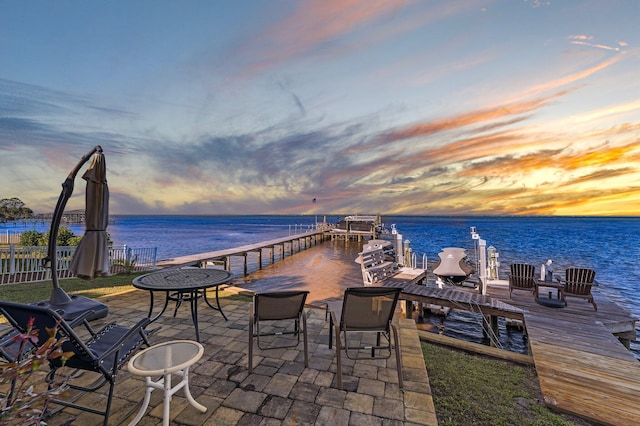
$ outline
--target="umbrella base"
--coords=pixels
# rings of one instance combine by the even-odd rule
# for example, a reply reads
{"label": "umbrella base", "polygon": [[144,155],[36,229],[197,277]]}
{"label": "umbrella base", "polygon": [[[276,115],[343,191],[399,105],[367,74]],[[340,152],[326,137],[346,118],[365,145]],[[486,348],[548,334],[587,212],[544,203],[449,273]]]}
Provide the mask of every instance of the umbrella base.
{"label": "umbrella base", "polygon": [[83,296],[71,295],[69,303],[60,304],[52,303],[48,300],[34,303],[33,304],[41,307],[45,307],[56,311],[67,321],[73,320],[88,311],[93,311],[93,314],[89,315],[87,319],[90,321],[106,317],[108,313],[108,306],[102,303]]}

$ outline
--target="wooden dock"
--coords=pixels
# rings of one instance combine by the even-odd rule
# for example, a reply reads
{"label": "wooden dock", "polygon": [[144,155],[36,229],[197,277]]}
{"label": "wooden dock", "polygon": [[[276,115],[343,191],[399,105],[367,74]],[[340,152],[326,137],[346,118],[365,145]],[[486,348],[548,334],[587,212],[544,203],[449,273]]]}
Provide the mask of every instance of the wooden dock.
{"label": "wooden dock", "polygon": [[488,291],[490,295],[525,311],[524,321],[531,351],[546,405],[554,409],[580,416],[586,419],[609,425],[640,425],[640,363],[622,342],[636,339],[635,317],[594,289],[594,296],[599,309],[596,313],[591,304],[581,299],[567,298],[568,304],[567,308],[549,308],[536,303],[530,292],[514,291],[510,300],[506,281],[489,283]]}
{"label": "wooden dock", "polygon": [[600,424],[615,425],[640,425],[640,364],[623,342],[636,339],[635,324],[636,320],[624,309],[594,290],[598,312],[586,300],[567,298],[568,306],[564,308],[551,308],[537,304],[531,292],[514,291],[510,299],[507,281],[494,281],[489,283],[487,296],[450,287],[440,289],[410,284],[402,280],[387,280],[383,286],[400,287],[404,290],[400,298],[408,301],[432,304],[480,313],[488,317],[500,317],[522,320],[528,337],[530,349],[546,405],[552,409],[576,415]]}
{"label": "wooden dock", "polygon": [[229,249],[215,251],[173,258],[163,261],[157,262],[157,266],[161,268],[191,266],[202,266],[207,264],[207,262],[221,263],[226,270],[231,270],[231,260],[234,256],[243,258],[243,272],[245,277],[248,273],[248,258],[252,253],[256,259],[258,268],[262,270],[264,254],[266,250],[269,262],[274,263],[277,257],[282,260],[287,254],[290,255],[317,244],[325,240],[326,236],[325,230],[314,231],[296,234],[276,239]]}

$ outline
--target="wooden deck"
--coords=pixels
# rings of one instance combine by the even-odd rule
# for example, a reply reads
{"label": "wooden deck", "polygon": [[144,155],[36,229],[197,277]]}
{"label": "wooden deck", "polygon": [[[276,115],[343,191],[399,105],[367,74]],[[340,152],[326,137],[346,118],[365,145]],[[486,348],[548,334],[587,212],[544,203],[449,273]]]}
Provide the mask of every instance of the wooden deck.
{"label": "wooden deck", "polygon": [[568,306],[564,308],[551,308],[537,304],[531,292],[514,291],[510,299],[506,280],[489,282],[487,296],[450,287],[440,289],[411,284],[404,280],[392,280],[385,281],[384,286],[403,288],[401,298],[410,301],[433,304],[480,313],[485,315],[523,320],[529,340],[529,345],[546,405],[553,409],[582,417],[600,424],[615,425],[640,425],[640,363],[618,339],[632,340],[636,338],[635,319],[625,310],[594,290],[594,294],[599,310],[594,312],[593,306],[585,300],[568,298]]}
{"label": "wooden deck", "polygon": [[594,290],[594,296],[598,305],[598,312],[594,311],[592,305],[585,300],[569,298],[567,308],[549,308],[536,303],[530,292],[514,291],[510,300],[506,282],[496,282],[489,285],[488,294],[524,310],[525,324],[533,357],[545,403],[551,408],[577,415],[602,424],[619,425],[640,425],[640,363],[617,338],[635,340],[635,319],[625,310]]}

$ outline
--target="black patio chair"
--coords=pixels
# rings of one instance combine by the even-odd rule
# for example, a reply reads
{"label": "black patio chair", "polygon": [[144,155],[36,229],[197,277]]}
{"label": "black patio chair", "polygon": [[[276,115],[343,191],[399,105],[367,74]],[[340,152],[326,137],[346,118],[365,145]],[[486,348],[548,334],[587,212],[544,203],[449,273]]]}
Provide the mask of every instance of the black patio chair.
{"label": "black patio chair", "polygon": [[[27,331],[30,318],[34,319],[33,325],[38,331],[38,341],[35,345],[43,344],[50,338],[47,329],[59,328],[57,338],[63,340],[62,351],[74,353],[64,364],[60,358],[49,360],[50,371],[45,378],[49,388],[69,378],[67,385],[71,390],[78,391],[68,399],[54,398],[51,403],[104,416],[104,426],[108,425],[112,399],[118,371],[143,344],[150,346],[146,336],[150,333],[144,329],[150,322],[149,318],[144,318],[131,328],[110,323],[97,332],[92,328],[87,319],[95,313],[89,311],[73,321],[73,325],[84,324],[91,336],[85,343],[74,330],[71,324],[64,320],[56,311],[43,307],[0,301],[0,312],[21,334]],[[93,406],[83,406],[75,402],[87,392],[95,392],[107,384],[109,385],[105,410],[101,410]],[[80,385],[73,380],[77,372],[86,371],[96,373],[96,380],[88,385]],[[63,375],[60,370],[63,366],[71,369],[75,373]]]}
{"label": "black patio chair", "polygon": [[[251,374],[253,367],[253,340],[256,339],[258,348],[262,350],[281,348],[298,347],[302,332],[304,344],[304,355],[305,367],[308,367],[308,341],[306,317],[304,313],[304,309],[308,291],[278,291],[254,294],[253,302],[250,306],[248,370]],[[278,336],[276,340],[272,341],[268,344],[261,345],[261,338],[267,336]],[[269,322],[271,326],[266,332],[260,332],[261,322]],[[280,327],[275,322],[284,321],[289,323],[288,327]],[[285,335],[292,335],[296,338],[279,339]],[[290,327],[293,320],[293,328]]]}
{"label": "black patio chair", "polygon": [[[331,324],[335,325],[338,389],[342,390],[342,365],[341,352],[344,351],[347,357],[352,360],[367,359],[388,359],[395,352],[399,386],[402,390],[403,386],[402,370],[398,331],[392,321],[401,290],[400,288],[373,287],[354,287],[345,289],[340,322],[336,321],[335,315],[332,311]],[[375,333],[375,343],[371,343],[372,338],[368,339],[370,333]],[[381,337],[384,337],[386,342],[381,342]]]}
{"label": "black patio chair", "polygon": [[4,360],[3,369],[11,369],[14,371],[8,372],[3,372],[3,375],[12,376],[9,381],[9,389],[7,394],[0,394],[0,398],[5,398],[11,402],[18,377],[17,376],[20,362],[30,354],[35,348],[31,342],[27,340],[22,343],[18,339],[20,332],[14,328],[10,330],[6,333],[0,336],[0,361]]}

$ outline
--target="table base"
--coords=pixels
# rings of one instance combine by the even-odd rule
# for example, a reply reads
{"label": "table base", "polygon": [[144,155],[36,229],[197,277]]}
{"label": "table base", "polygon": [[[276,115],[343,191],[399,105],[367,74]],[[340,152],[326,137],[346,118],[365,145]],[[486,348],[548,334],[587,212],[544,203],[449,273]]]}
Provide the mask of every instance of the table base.
{"label": "table base", "polygon": [[565,303],[561,300],[560,299],[552,298],[539,297],[535,299],[536,303],[537,303],[544,306],[555,308],[563,308],[565,307]]}
{"label": "table base", "polygon": [[203,413],[207,411],[207,407],[203,406],[194,399],[189,389],[188,378],[189,366],[183,370],[173,372],[182,377],[181,381],[173,387],[171,385],[172,373],[165,374],[162,378],[154,382],[149,376],[145,377],[146,385],[146,391],[142,406],[136,416],[129,424],[129,426],[134,426],[142,419],[149,405],[151,392],[156,389],[164,390],[163,409],[163,425],[168,426],[170,417],[170,402],[173,395],[179,390],[185,388],[185,395],[189,403],[198,410]]}

